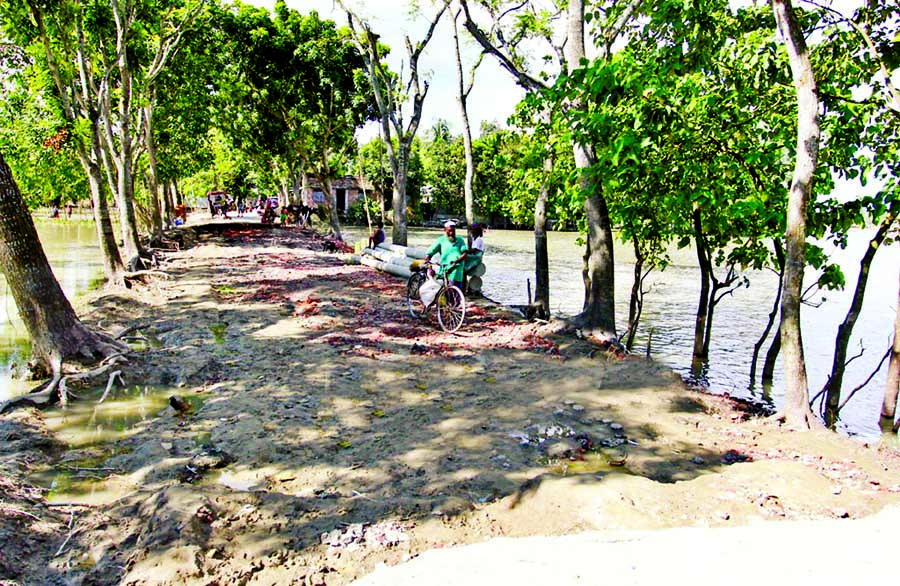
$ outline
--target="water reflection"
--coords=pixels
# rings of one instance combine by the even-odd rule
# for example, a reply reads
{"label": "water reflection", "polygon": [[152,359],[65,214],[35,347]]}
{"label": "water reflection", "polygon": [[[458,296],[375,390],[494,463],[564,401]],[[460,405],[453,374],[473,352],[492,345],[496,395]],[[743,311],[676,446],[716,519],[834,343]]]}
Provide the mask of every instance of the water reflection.
{"label": "water reflection", "polygon": [[54,407],[45,411],[44,418],[48,428],[71,448],[81,448],[109,443],[122,439],[138,432],[143,424],[156,416],[167,408],[170,389],[146,386],[135,386],[127,389],[115,389],[110,393],[114,396],[101,403],[97,403],[98,397],[83,396],[79,401],[71,402],[66,408]]}

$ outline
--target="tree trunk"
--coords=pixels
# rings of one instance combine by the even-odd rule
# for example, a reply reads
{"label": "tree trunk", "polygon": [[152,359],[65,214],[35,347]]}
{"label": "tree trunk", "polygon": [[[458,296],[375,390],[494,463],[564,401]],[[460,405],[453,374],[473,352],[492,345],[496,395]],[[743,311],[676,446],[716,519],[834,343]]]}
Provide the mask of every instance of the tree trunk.
{"label": "tree trunk", "polygon": [[784,280],[784,267],[785,263],[784,250],[779,238],[775,238],[773,244],[778,265],[778,285],[772,309],[769,314],[766,326],[758,341],[754,345],[754,349],[752,354],[750,370],[750,388],[755,387],[755,382],[759,353],[769,334],[775,322],[779,310]]}
{"label": "tree trunk", "polygon": [[[595,160],[587,145],[573,143],[573,151],[576,168],[579,174],[579,187],[585,198],[585,207],[588,229],[589,252],[585,264],[587,283],[584,310],[576,319],[583,329],[599,340],[611,342],[616,340],[613,239],[612,227],[606,202],[600,182],[592,170]],[[581,59],[585,58],[584,31],[584,0],[571,0],[568,5],[566,59],[571,68],[578,67]]]}
{"label": "tree trunk", "polygon": [[31,337],[35,361],[42,372],[57,374],[62,360],[75,356],[92,361],[106,356],[115,349],[114,342],[93,332],[81,323],[54,276],[23,198],[8,166],[0,152],[0,264],[20,315]]}
{"label": "tree trunk", "polygon": [[331,186],[331,181],[327,174],[320,175],[320,181],[323,187],[326,203],[326,207],[329,214],[329,220],[331,227],[333,237],[338,240],[342,240],[341,227],[336,204],[336,199]]}
{"label": "tree trunk", "polygon": [[134,205],[133,141],[131,126],[131,94],[130,74],[125,67],[127,83],[123,83],[122,91],[123,95],[120,110],[118,131],[120,143],[120,151],[116,154],[110,144],[110,151],[115,157],[118,174],[117,189],[117,199],[120,213],[121,231],[126,258],[133,259],[141,254],[142,248],[140,242]]}
{"label": "tree trunk", "polygon": [[289,178],[292,186],[290,202],[292,204],[299,205],[305,203],[302,199],[302,192],[303,182],[300,176],[300,174],[292,171],[289,175]]}
{"label": "tree trunk", "polygon": [[101,154],[99,132],[96,121],[92,126],[91,134],[93,155],[83,152],[79,152],[79,158],[88,178],[91,193],[93,213],[104,264],[104,272],[109,282],[116,285],[123,283],[124,265],[116,241],[114,229],[109,215],[108,202],[103,187],[104,183],[103,172],[99,158]]}
{"label": "tree trunk", "polygon": [[[408,229],[407,218],[407,203],[406,188],[408,173],[408,163],[403,163],[394,174],[394,180],[392,198],[392,216],[393,220],[392,231],[392,243],[407,246]],[[401,152],[401,156],[408,156],[408,153]]]}
{"label": "tree trunk", "polygon": [[777,25],[785,42],[797,95],[798,129],[795,166],[789,192],[785,235],[786,251],[785,283],[781,309],[781,341],[783,348],[786,387],[784,407],[779,416],[791,428],[808,429],[814,420],[809,405],[809,394],[801,330],[802,285],[805,262],[806,217],[808,205],[813,192],[815,170],[817,166],[820,134],[816,85],[803,34],[792,7],[791,0],[772,0]]}
{"label": "tree trunk", "polygon": [[175,205],[184,205],[183,195],[178,187],[177,179],[172,179],[172,190],[174,194],[174,199]]}
{"label": "tree trunk", "polygon": [[454,42],[458,88],[457,99],[460,109],[463,128],[463,135],[466,169],[464,184],[465,214],[468,225],[475,223],[474,206],[474,192],[473,188],[474,178],[474,161],[471,131],[467,110],[467,94],[465,87],[461,55],[460,51],[457,21],[459,14],[458,12],[452,20],[452,26]]}
{"label": "tree trunk", "polygon": [[633,282],[629,302],[629,307],[628,330],[625,339],[625,346],[628,351],[632,350],[642,310],[643,300],[643,282],[644,278],[643,269],[646,255],[642,251],[639,238],[635,235],[633,237],[633,245],[635,257],[635,261],[633,269]]}
{"label": "tree trunk", "polygon": [[850,306],[843,322],[839,325],[835,341],[835,348],[831,373],[825,387],[826,391],[825,411],[824,415],[826,424],[830,428],[834,428],[839,418],[841,390],[847,361],[847,355],[851,336],[863,305],[870,267],[876,253],[882,244],[889,230],[893,225],[896,218],[896,213],[889,211],[881,222],[860,262],[857,282]]}
{"label": "tree trunk", "polygon": [[153,116],[155,95],[152,95],[150,103],[144,107],[145,141],[148,158],[148,188],[150,192],[151,216],[153,238],[162,241],[163,237],[163,215],[161,210],[157,164],[157,156],[155,140],[153,134]]}
{"label": "tree trunk", "polygon": [[697,310],[695,320],[695,329],[693,347],[693,360],[702,361],[708,357],[704,350],[708,316],[711,285],[710,285],[712,269],[709,252],[706,245],[702,229],[702,217],[699,207],[695,204],[692,215],[696,251],[700,273],[700,281],[701,285]]}
{"label": "tree trunk", "polygon": [[309,193],[309,183],[307,174],[304,167],[301,167],[300,173],[301,173],[300,179],[301,183],[300,188],[300,203],[307,206],[312,207],[315,205]]}
{"label": "tree trunk", "polygon": [[550,280],[547,223],[547,206],[549,198],[550,178],[553,166],[553,156],[548,156],[544,163],[544,176],[535,206],[534,219],[535,247],[535,303],[540,306],[544,314],[542,319],[548,319],[550,315],[549,305],[550,297]]}
{"label": "tree trunk", "polygon": [[900,389],[900,300],[899,298],[895,317],[894,336],[891,354],[889,363],[883,403],[881,411],[881,418],[893,421],[896,415],[896,409],[898,397],[898,389]]}
{"label": "tree trunk", "polygon": [[[114,159],[117,171],[117,200],[119,207],[122,238],[126,257],[131,263],[143,252],[138,232],[136,216],[134,208],[134,139],[132,127],[133,97],[133,81],[128,56],[127,44],[133,17],[134,6],[127,4],[122,5],[114,1],[111,5],[116,28],[117,69],[119,74],[118,86],[118,119],[113,130],[112,109],[110,105],[110,93],[112,88],[107,88],[107,96],[102,102],[106,111],[105,116],[107,126],[108,152]],[[116,148],[114,134],[119,137],[118,152]]]}
{"label": "tree trunk", "polygon": [[164,221],[164,225],[167,229],[171,228],[174,221],[175,206],[172,194],[174,188],[170,182],[163,183],[161,192]]}
{"label": "tree trunk", "polygon": [[775,333],[768,351],[767,352],[765,357],[761,379],[764,384],[769,384],[773,382],[776,363],[781,350],[782,339],[780,325]]}

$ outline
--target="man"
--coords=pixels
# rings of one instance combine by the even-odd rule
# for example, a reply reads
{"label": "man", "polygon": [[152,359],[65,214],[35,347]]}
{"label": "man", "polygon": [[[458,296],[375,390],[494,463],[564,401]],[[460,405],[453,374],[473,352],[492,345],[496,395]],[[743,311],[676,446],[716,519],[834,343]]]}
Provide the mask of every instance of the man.
{"label": "man", "polygon": [[461,286],[463,278],[463,261],[467,254],[467,248],[465,240],[456,236],[456,221],[448,220],[444,225],[444,234],[428,249],[425,259],[427,264],[433,254],[437,253],[441,255],[441,271],[447,270],[447,277],[455,286]]}
{"label": "man", "polygon": [[370,235],[368,243],[368,248],[375,248],[381,243],[385,241],[385,234],[382,221],[378,221],[376,225],[377,227],[375,231]]}

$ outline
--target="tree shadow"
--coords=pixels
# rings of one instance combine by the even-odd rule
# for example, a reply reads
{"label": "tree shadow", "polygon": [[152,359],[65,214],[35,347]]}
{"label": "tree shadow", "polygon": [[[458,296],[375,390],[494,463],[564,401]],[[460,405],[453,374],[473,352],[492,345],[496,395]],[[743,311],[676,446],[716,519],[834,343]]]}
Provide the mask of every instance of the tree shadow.
{"label": "tree shadow", "polygon": [[[432,321],[415,319],[406,311],[404,283],[361,266],[345,266],[340,257],[302,253],[320,248],[318,239],[301,231],[280,235],[278,246],[292,251],[256,256],[259,241],[250,228],[219,224],[198,236],[201,242],[229,245],[229,253],[207,259],[211,267],[170,266],[178,291],[161,307],[132,299],[99,299],[94,306],[99,316],[130,314],[131,322],[149,321],[144,329],[163,345],[133,358],[135,381],[173,384],[173,395],[205,398],[195,412],[178,417],[167,411],[120,444],[110,461],[133,490],[91,520],[91,526],[71,538],[72,552],[93,552],[91,567],[81,570],[92,583],[117,583],[127,572],[150,565],[182,547],[199,553],[179,567],[203,574],[234,578],[261,560],[258,571],[293,564],[306,576],[329,567],[352,573],[390,555],[392,549],[346,536],[354,523],[370,528],[392,523],[392,531],[409,539],[416,524],[463,518],[471,509],[508,498],[510,509],[533,497],[542,483],[559,475],[576,476],[581,483],[601,483],[612,474],[633,474],[659,482],[690,480],[720,465],[720,453],[684,441],[660,443],[659,415],[633,409],[633,390],[648,386],[648,378],[635,373],[648,365],[559,357],[559,347],[499,308],[482,308],[458,336],[441,332]],[[187,484],[183,475],[211,445],[235,459],[222,469],[238,480],[229,487],[211,467]],[[701,400],[672,394],[669,411],[694,415],[705,410]],[[601,476],[594,467],[577,468],[587,455],[606,463]],[[341,547],[322,543],[331,539],[352,541]],[[219,340],[209,328],[225,323]],[[343,557],[335,561],[326,552],[338,548]],[[659,385],[671,386],[671,380],[660,376]],[[246,252],[236,260],[234,246]],[[624,453],[627,460],[611,466]]]}

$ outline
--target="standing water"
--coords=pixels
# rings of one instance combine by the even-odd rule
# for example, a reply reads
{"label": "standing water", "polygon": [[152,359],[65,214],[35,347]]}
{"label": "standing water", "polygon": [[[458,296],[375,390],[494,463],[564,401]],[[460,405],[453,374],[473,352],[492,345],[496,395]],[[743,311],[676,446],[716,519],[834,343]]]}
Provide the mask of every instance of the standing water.
{"label": "standing water", "polygon": [[[750,287],[738,289],[716,306],[709,360],[700,380],[712,392],[764,401],[779,406],[785,390],[780,362],[771,388],[749,387],[749,367],[753,346],[763,331],[774,300],[778,277],[770,271],[747,271]],[[643,354],[650,342],[652,356],[687,378],[693,378],[691,370],[694,328],[700,285],[696,257],[691,249],[669,249],[671,263],[665,271],[651,273],[645,284],[645,303],[634,351]],[[871,267],[867,294],[850,346],[850,357],[864,349],[863,355],[848,366],[844,381],[845,394],[863,382],[874,370],[892,341],[900,267],[900,249],[884,246]],[[844,291],[822,292],[810,301],[817,304],[824,297],[828,302],[802,308],[804,344],[811,397],[823,387],[830,372],[837,326],[845,317],[856,281],[859,260],[867,247],[872,231],[853,231],[847,249],[834,251],[832,257],[843,269],[848,283]],[[527,302],[527,280],[534,282],[534,237],[531,231],[489,230],[485,235],[487,273],[482,277],[484,295],[504,304],[523,305]],[[551,312],[568,317],[579,312],[584,299],[581,275],[583,248],[577,244],[577,233],[549,233]],[[861,389],[842,412],[843,431],[873,439],[880,434],[879,417],[886,376],[886,364],[865,388]],[[618,327],[621,334],[627,321],[634,258],[630,248],[617,242],[615,275]],[[442,233],[438,230],[412,229],[409,235],[409,246],[427,247]],[[345,237],[365,241],[365,230],[351,227]],[[768,341],[761,352],[757,376],[758,382]],[[813,278],[810,270],[807,283]]]}
{"label": "standing water", "polygon": [[[44,249],[59,283],[70,300],[91,287],[92,283],[102,276],[102,262],[95,229],[91,221],[58,219],[54,220],[36,220],[35,223]],[[30,341],[5,280],[0,274],[0,363],[0,401],[24,392],[35,385],[31,382],[23,381],[15,375],[28,372],[26,364],[30,356]]]}

